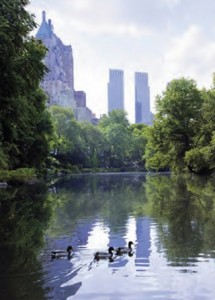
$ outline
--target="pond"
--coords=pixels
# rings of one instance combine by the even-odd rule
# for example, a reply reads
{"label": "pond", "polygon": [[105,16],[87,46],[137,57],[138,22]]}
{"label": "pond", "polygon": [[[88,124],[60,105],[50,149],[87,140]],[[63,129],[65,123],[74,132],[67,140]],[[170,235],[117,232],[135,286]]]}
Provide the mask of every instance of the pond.
{"label": "pond", "polygon": [[[124,173],[76,175],[60,179],[50,187],[41,184],[0,190],[0,294],[2,300],[25,299],[37,300],[54,299],[91,299],[108,300],[132,299],[194,300],[215,299],[214,283],[215,279],[215,178],[202,178],[191,176],[176,176],[165,174]],[[127,246],[129,241],[133,241],[133,250],[129,254],[113,255],[113,259],[95,260],[93,255],[98,251],[107,251],[109,246],[118,247]],[[74,252],[71,258],[51,259],[52,249],[66,249],[68,245],[72,245]]]}

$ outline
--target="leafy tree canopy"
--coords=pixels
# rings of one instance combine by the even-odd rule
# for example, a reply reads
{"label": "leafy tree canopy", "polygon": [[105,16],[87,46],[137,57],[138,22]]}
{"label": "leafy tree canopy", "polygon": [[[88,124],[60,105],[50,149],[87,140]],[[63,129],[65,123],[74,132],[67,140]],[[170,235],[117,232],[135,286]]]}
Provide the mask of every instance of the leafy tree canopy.
{"label": "leafy tree canopy", "polygon": [[[20,167],[32,167],[40,168],[45,161],[49,153],[49,144],[52,133],[52,125],[50,117],[46,110],[46,97],[40,88],[39,84],[46,72],[46,68],[42,61],[45,55],[46,50],[42,43],[30,36],[30,33],[36,26],[33,16],[27,12],[25,8],[30,1],[25,0],[2,0],[0,4],[0,66],[1,72],[0,89],[0,168],[5,168],[14,169]],[[1,163],[4,159],[5,164]]]}
{"label": "leafy tree canopy", "polygon": [[158,96],[156,102],[157,113],[155,117],[154,125],[147,131],[147,143],[145,156],[146,160],[146,165],[148,169],[170,169],[174,171],[184,171],[188,170],[195,173],[210,172],[214,169],[215,165],[214,146],[213,142],[215,114],[215,94],[213,88],[207,91],[198,89],[194,80],[190,79],[181,78],[171,81],[168,85],[162,96]]}

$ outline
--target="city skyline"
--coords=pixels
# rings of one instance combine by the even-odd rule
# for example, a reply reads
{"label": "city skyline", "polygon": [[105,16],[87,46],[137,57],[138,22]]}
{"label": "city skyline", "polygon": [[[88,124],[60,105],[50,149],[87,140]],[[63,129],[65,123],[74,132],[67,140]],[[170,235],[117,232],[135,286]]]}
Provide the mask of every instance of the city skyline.
{"label": "city skyline", "polygon": [[[52,20],[46,18],[46,12],[42,11],[42,22],[36,34],[36,38],[42,40],[48,50],[44,62],[49,70],[41,84],[42,87],[48,96],[48,105],[58,105],[72,108],[77,119],[80,120],[91,121],[93,116],[91,111],[86,106],[86,93],[83,91],[75,91],[74,86],[74,62],[73,58],[72,45],[65,46],[59,37],[55,36]],[[135,79],[134,83],[135,93],[135,123],[144,123],[148,125],[152,125],[152,121],[150,107],[150,90],[148,84],[148,74],[144,72],[135,72]],[[125,110],[124,103],[124,70],[113,69],[109,69],[109,81],[107,85],[108,107],[107,111],[109,113],[114,110]]]}
{"label": "city skyline", "polygon": [[[134,75],[133,87],[135,95],[134,101],[133,105],[135,106],[135,114],[134,123],[138,124],[143,123],[148,125],[152,125],[152,113],[150,107],[151,107],[150,102],[150,88],[148,82],[148,74],[145,72],[135,72]],[[108,113],[114,110],[124,110],[128,114],[129,112],[125,110],[124,103],[124,88],[128,83],[124,81],[124,74],[125,74],[124,70],[113,69],[109,69],[109,80],[107,86],[108,111]]]}
{"label": "city skyline", "polygon": [[75,90],[85,90],[87,97],[87,105],[99,116],[107,111],[107,91],[108,72],[109,68],[126,70],[124,80],[129,83],[125,88],[125,110],[129,112],[129,120],[134,121],[134,106],[133,73],[143,70],[149,74],[149,84],[151,91],[151,108],[154,113],[155,96],[162,94],[166,87],[167,83],[173,79],[183,76],[196,80],[199,87],[210,87],[212,83],[212,75],[214,71],[215,51],[215,23],[214,18],[215,2],[208,0],[203,1],[197,0],[162,0],[158,1],[152,0],[120,0],[116,1],[110,0],[65,0],[61,2],[54,0],[32,0],[27,8],[35,17],[36,23],[41,24],[41,13],[44,9],[54,22],[54,29],[57,35],[68,45],[72,45],[75,64],[74,66]]}

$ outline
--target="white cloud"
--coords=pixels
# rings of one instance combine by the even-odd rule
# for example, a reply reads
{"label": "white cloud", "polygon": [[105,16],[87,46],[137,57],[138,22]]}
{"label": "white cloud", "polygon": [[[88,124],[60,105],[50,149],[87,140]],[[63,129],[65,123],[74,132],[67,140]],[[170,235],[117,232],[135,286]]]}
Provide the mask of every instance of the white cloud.
{"label": "white cloud", "polygon": [[211,75],[214,70],[215,60],[215,42],[210,40],[206,38],[204,33],[201,28],[195,25],[191,25],[181,36],[173,37],[170,41],[166,54],[164,56],[164,69],[165,77],[170,79],[182,76],[189,77],[195,79],[201,86],[210,82]]}
{"label": "white cloud", "polygon": [[182,1],[180,0],[162,0],[162,1],[167,7],[171,9],[175,8],[175,6],[176,6]]}
{"label": "white cloud", "polygon": [[86,0],[81,0],[72,2],[69,3],[73,4],[73,8],[77,10],[78,11],[85,11],[90,8],[91,2],[92,1]]}
{"label": "white cloud", "polygon": [[121,35],[133,37],[141,37],[153,35],[153,31],[147,28],[139,28],[135,25],[137,24],[127,23],[111,23],[113,24],[107,23],[103,23],[98,26],[98,24],[94,23],[89,23],[75,19],[74,19],[68,22],[68,24],[72,27],[70,27],[71,29],[81,33],[93,35],[101,35],[106,34],[115,36]]}

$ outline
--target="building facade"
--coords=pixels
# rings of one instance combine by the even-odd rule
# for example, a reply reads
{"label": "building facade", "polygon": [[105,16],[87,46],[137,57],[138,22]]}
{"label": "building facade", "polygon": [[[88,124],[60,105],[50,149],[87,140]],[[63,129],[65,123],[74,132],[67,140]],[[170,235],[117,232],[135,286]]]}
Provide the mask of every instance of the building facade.
{"label": "building facade", "polygon": [[148,75],[147,73],[139,72],[135,72],[135,122],[136,124],[141,123],[143,123],[147,125],[151,125],[152,123],[152,114],[150,110],[150,88],[148,84]]}
{"label": "building facade", "polygon": [[86,107],[86,93],[83,91],[75,91],[75,95],[74,93],[75,96],[77,107]]}
{"label": "building facade", "polygon": [[86,93],[83,91],[76,91],[74,92],[76,103],[76,108],[74,112],[75,114],[76,119],[81,122],[85,121],[90,122],[92,122],[92,118],[94,117],[92,112],[86,105]]}
{"label": "building facade", "polygon": [[48,96],[48,105],[58,105],[74,109],[76,108],[76,104],[74,96],[74,79],[73,60],[73,56],[72,47],[69,45],[64,45],[62,41],[56,36],[54,32],[52,23],[50,19],[47,22],[46,17],[46,13],[44,10],[42,13],[42,22],[40,26],[36,35],[36,38],[41,40],[48,50],[44,60],[44,62],[48,69],[48,71],[41,83],[42,87]]}
{"label": "building facade", "polygon": [[55,35],[53,27],[51,20],[46,21],[46,13],[44,10],[42,13],[42,22],[40,26],[36,35],[37,39],[41,40],[48,50],[43,63],[47,66],[48,70],[41,83],[41,86],[47,95],[48,97],[48,106],[57,105],[72,109],[77,120],[80,121],[86,121],[91,122],[94,115],[90,109],[86,105],[86,93],[83,91],[75,91],[74,86],[74,68],[73,53],[71,45],[64,45],[60,38]]}
{"label": "building facade", "polygon": [[109,72],[108,92],[108,112],[110,112],[117,109],[124,110],[124,73],[122,70],[110,69]]}

